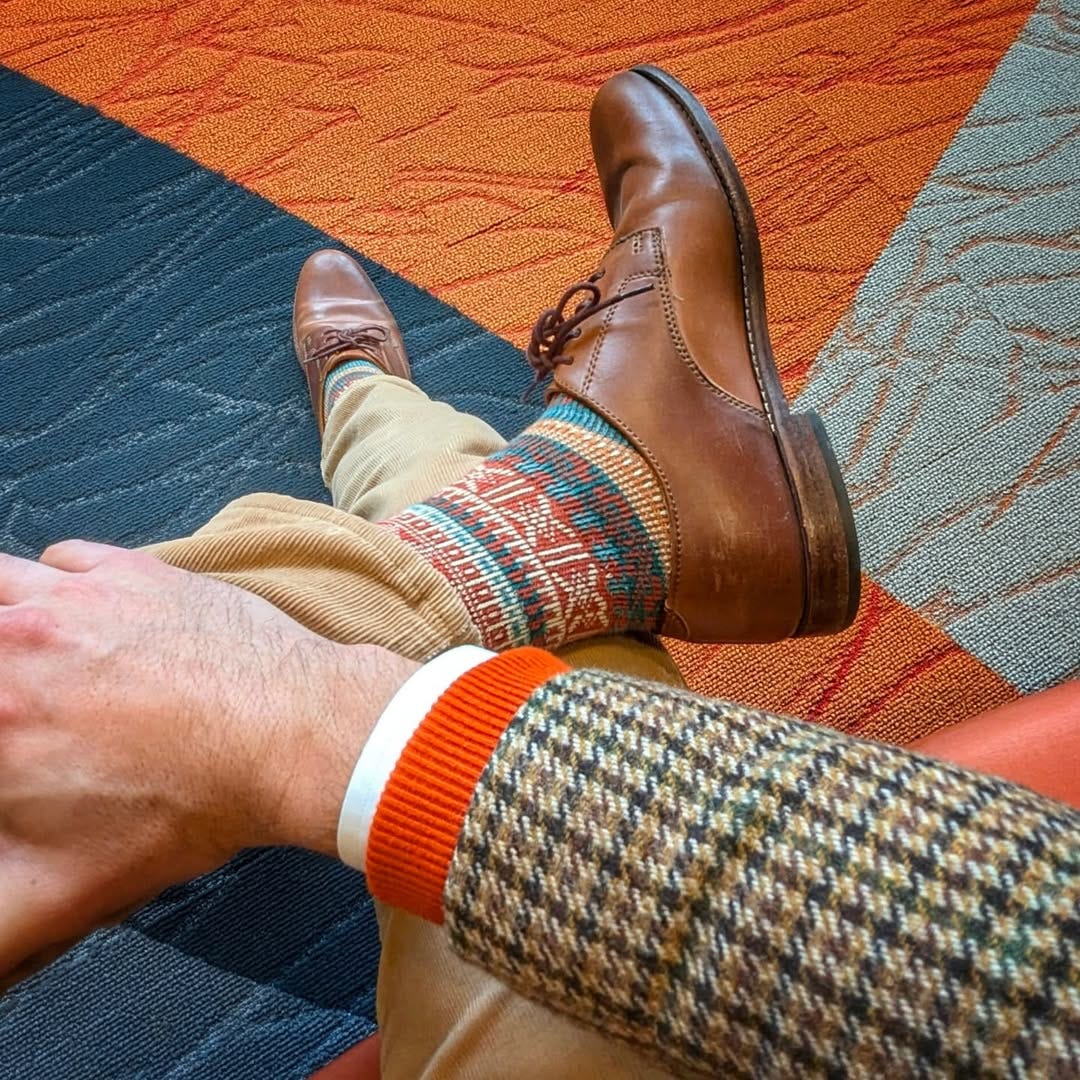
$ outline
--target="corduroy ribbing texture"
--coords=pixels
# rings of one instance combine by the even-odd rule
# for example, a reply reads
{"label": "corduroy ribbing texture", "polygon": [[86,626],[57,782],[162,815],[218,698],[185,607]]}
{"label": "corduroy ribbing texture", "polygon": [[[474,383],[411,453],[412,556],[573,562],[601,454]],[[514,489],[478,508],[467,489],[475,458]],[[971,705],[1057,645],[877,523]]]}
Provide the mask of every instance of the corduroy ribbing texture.
{"label": "corduroy ribbing texture", "polygon": [[467,475],[507,444],[496,431],[480,419],[430,399],[414,383],[385,375],[353,382],[327,415],[322,443],[322,473],[336,508],[377,523],[423,500]]}
{"label": "corduroy ribbing texture", "polygon": [[366,871],[369,889],[376,898],[436,923],[443,922],[442,891],[462,824],[478,782],[501,736],[519,709],[545,681],[570,669],[554,656],[532,647],[509,651],[473,668],[448,688],[426,716],[406,746],[381,795],[369,836]]}
{"label": "corduroy ribbing texture", "polygon": [[260,596],[314,632],[345,644],[375,644],[421,662],[454,645],[479,643],[468,613],[446,579],[382,528],[331,507],[270,494],[256,494],[233,501],[194,536],[151,546],[145,550],[174,566],[215,577]]}

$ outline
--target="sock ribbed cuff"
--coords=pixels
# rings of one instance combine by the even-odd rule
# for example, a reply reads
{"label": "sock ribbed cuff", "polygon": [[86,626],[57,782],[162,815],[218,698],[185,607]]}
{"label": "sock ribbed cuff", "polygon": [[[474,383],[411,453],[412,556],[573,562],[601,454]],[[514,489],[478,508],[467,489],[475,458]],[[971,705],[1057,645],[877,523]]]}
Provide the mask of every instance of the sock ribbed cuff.
{"label": "sock ribbed cuff", "polygon": [[452,856],[477,784],[500,738],[518,711],[541,685],[569,668],[565,663],[543,650],[527,647],[501,654],[468,671],[445,691],[414,733],[390,776],[376,809],[368,842],[366,866],[367,883],[373,897],[438,924],[443,922],[442,895]]}

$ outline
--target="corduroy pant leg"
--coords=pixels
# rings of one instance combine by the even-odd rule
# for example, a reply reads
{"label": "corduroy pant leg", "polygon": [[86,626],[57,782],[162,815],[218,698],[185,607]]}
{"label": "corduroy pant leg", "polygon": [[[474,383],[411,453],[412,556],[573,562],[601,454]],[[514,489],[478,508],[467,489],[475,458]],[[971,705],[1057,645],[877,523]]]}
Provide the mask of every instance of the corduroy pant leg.
{"label": "corduroy pant leg", "polygon": [[[375,642],[421,660],[451,645],[476,641],[475,632],[459,600],[430,567],[373,523],[436,493],[505,444],[486,423],[431,400],[412,383],[379,374],[357,382],[333,406],[324,435],[322,467],[334,508],[263,493],[232,502],[193,537],[152,546],[151,551],[174,565],[217,576],[265,597],[309,627],[335,640]],[[382,1069],[386,1078],[451,1077],[660,1077],[668,1075],[631,1050],[521,997],[492,977],[458,958],[440,929],[399,911],[379,908],[383,950],[378,990]],[[650,639],[604,638],[570,645],[561,653],[568,662],[676,682],[679,674],[664,650]]]}
{"label": "corduroy pant leg", "polygon": [[[408,914],[378,904],[383,953],[379,979],[377,1008],[382,1036],[381,1057],[383,1078],[454,1077],[655,1077],[668,1075],[642,1060],[637,1053],[526,1000],[483,971],[462,961],[450,948],[445,934],[438,928]],[[395,378],[372,376],[354,385],[332,410],[323,443],[323,475],[337,506],[374,521],[391,516],[457,480],[505,444],[501,437],[482,421],[430,400],[414,385]],[[606,667],[655,679],[678,681],[680,676],[664,650],[648,640],[606,638],[577,643],[561,651],[564,658],[581,666]]]}

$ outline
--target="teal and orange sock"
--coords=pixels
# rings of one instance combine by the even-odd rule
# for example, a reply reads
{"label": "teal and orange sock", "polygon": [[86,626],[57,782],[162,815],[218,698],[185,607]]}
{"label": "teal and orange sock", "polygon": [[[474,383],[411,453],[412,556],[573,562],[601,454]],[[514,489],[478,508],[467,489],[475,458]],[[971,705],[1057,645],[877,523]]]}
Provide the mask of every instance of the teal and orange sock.
{"label": "teal and orange sock", "polygon": [[326,377],[323,384],[323,399],[324,415],[328,417],[333,406],[354,383],[377,374],[383,374],[382,370],[377,364],[361,359],[353,359],[344,362],[333,369]]}
{"label": "teal and orange sock", "polygon": [[539,420],[459,482],[381,524],[414,548],[455,587],[487,647],[496,650],[527,644],[550,646],[594,634],[657,629],[661,619],[671,556],[665,499],[651,468],[624,436],[592,410],[570,398],[555,396]]}

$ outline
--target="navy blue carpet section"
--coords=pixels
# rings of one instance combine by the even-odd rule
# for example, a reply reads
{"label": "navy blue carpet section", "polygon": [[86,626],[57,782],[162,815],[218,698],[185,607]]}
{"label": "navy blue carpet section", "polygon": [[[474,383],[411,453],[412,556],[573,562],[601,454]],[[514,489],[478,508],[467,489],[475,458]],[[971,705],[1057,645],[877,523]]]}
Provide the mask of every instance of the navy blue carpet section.
{"label": "navy blue carpet section", "polygon": [[[73,536],[134,545],[188,533],[235,496],[262,489],[323,501],[315,425],[289,340],[291,292],[303,258],[331,238],[186,158],[15,73],[0,70],[0,548],[30,558],[52,541]],[[0,1077],[102,1080],[113,1076],[304,1077],[373,1029],[377,931],[361,877],[332,862],[300,851],[250,851],[216,874],[170,892],[121,926],[98,934],[0,1000]],[[525,425],[538,410],[519,401],[531,375],[517,350],[419,288],[362,258],[404,329],[417,380],[430,394],[483,417],[508,436]]]}

